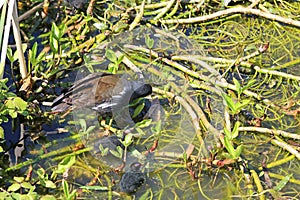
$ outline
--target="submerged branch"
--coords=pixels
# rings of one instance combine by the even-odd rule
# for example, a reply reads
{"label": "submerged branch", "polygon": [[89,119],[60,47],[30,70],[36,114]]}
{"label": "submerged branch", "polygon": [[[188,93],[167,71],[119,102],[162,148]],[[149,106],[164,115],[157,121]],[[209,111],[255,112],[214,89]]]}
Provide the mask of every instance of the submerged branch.
{"label": "submerged branch", "polygon": [[300,21],[294,20],[290,18],[287,18],[276,15],[262,11],[258,9],[254,9],[247,7],[240,6],[236,6],[236,7],[231,8],[213,13],[213,14],[197,17],[186,19],[177,19],[161,20],[161,23],[170,24],[178,23],[181,24],[198,23],[221,17],[225,15],[229,15],[239,13],[248,14],[252,14],[258,16],[263,17],[267,19],[276,21],[284,23],[295,26],[300,27]]}

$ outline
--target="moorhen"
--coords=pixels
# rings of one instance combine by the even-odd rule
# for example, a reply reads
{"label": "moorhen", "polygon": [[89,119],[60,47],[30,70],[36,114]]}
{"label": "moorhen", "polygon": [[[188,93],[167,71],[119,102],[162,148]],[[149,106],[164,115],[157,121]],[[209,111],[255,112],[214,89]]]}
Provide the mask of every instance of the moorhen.
{"label": "moorhen", "polygon": [[80,80],[76,81],[73,85],[54,100],[52,104],[52,110],[54,113],[58,113],[66,111],[70,109],[81,108],[88,107],[98,112],[100,116],[111,116],[112,112],[116,112],[120,111],[123,107],[127,106],[131,101],[141,97],[144,97],[152,93],[152,89],[151,85],[145,83],[141,80],[129,80],[129,77],[127,75],[104,73],[92,73]]}

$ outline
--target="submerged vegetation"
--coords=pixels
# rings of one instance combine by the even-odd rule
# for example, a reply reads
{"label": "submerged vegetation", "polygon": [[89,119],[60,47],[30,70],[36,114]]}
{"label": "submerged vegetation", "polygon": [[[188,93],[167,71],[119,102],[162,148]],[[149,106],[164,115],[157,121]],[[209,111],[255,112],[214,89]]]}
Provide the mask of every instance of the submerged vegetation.
{"label": "submerged vegetation", "polygon": [[[1,52],[0,75],[1,103],[0,112],[0,156],[0,199],[120,199],[124,198],[155,199],[299,199],[300,183],[300,113],[300,18],[300,1],[241,1],[237,0],[217,1],[104,1],[86,0],[65,1],[21,0],[16,4],[14,0],[1,2],[0,39]],[[75,81],[95,72],[129,74],[151,84],[153,89],[153,94],[130,103],[129,109],[134,122],[134,126],[129,126],[127,121],[117,117],[109,118],[98,116],[88,108],[58,115],[51,111],[51,102]],[[140,182],[119,186],[122,175],[127,174],[131,164],[140,161],[138,173]],[[21,157],[12,159],[19,156],[14,149],[26,146]],[[10,136],[17,132],[21,135],[14,141]],[[120,191],[130,191],[129,195]],[[134,189],[132,185],[140,186]]]}

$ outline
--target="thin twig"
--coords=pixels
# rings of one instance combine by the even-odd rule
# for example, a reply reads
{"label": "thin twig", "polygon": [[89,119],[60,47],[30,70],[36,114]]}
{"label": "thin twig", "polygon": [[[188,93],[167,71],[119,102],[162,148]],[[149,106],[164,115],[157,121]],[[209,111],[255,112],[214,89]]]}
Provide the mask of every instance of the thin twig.
{"label": "thin twig", "polygon": [[133,22],[130,24],[129,31],[133,30],[138,24],[141,20],[144,14],[145,0],[143,0],[142,4],[141,4],[139,13],[137,14]]}
{"label": "thin twig", "polygon": [[159,19],[168,12],[175,2],[177,0],[172,0],[170,1],[169,1],[166,7],[162,9],[160,13],[155,17],[154,16],[154,20],[158,20]]}
{"label": "thin twig", "polygon": [[280,141],[279,139],[277,140],[278,139],[273,139],[272,138],[271,143],[284,149],[289,152],[293,155],[295,155],[295,156],[299,161],[300,159],[300,153],[294,148],[290,145],[284,142],[285,141]]}
{"label": "thin twig", "polygon": [[25,59],[24,54],[22,48],[22,41],[20,33],[20,28],[18,19],[17,8],[17,3],[14,4],[14,9],[12,15],[13,15],[12,24],[14,37],[16,44],[18,56],[20,72],[22,79],[25,79],[27,76],[27,71]]}
{"label": "thin twig", "polygon": [[276,70],[263,69],[257,66],[255,66],[254,69],[258,72],[266,74],[279,76],[282,77],[289,79],[294,79],[292,80],[300,81],[300,76],[292,75],[293,74],[288,74],[283,72],[275,71]]}
{"label": "thin twig", "polygon": [[19,22],[27,18],[33,14],[38,10],[42,8],[43,8],[44,2],[43,2],[39,4],[23,14],[18,18]]}
{"label": "thin twig", "polygon": [[279,136],[283,136],[283,137],[295,139],[300,140],[300,135],[298,134],[290,133],[285,131],[273,129],[264,128],[260,127],[239,127],[238,131],[250,131],[262,133],[273,134]]}
{"label": "thin twig", "polygon": [[181,24],[199,23],[205,21],[213,19],[227,15],[235,14],[236,13],[251,14],[266,18],[267,19],[276,21],[288,24],[295,26],[300,27],[300,21],[294,20],[290,18],[287,18],[265,12],[258,9],[254,9],[246,7],[241,6],[238,6],[231,8],[213,13],[213,14],[197,17],[185,19],[175,19],[161,20],[161,23],[170,24],[178,23]]}

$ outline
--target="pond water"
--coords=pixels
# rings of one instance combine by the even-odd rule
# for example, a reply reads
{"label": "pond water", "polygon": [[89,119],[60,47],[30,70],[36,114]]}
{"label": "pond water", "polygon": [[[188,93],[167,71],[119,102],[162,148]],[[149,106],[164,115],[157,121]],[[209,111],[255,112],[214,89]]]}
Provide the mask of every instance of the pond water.
{"label": "pond water", "polygon": [[[31,154],[21,158],[24,160],[37,157],[43,160],[33,162],[35,166],[52,167],[59,159],[67,154],[76,154],[77,163],[68,171],[68,181],[74,183],[74,188],[88,184],[94,179],[98,170],[100,174],[98,178],[100,185],[104,187],[103,191],[91,191],[81,194],[81,198],[98,199],[120,199],[119,182],[123,174],[128,171],[131,164],[138,161],[143,165],[142,170],[146,177],[145,183],[134,194],[135,198],[147,197],[155,199],[212,199],[247,198],[247,183],[241,180],[250,173],[245,169],[254,169],[262,174],[259,168],[266,158],[269,162],[282,158],[289,156],[279,148],[274,148],[269,138],[257,136],[254,132],[241,132],[238,141],[243,143],[244,147],[241,157],[245,160],[220,167],[212,166],[203,160],[211,158],[219,152],[215,148],[220,131],[224,130],[225,108],[225,101],[222,95],[227,89],[219,87],[224,77],[220,76],[219,71],[205,63],[193,63],[193,56],[205,56],[209,54],[195,41],[178,32],[166,32],[159,29],[142,26],[131,31],[112,37],[110,42],[98,46],[85,56],[85,66],[81,67],[73,77],[75,82],[81,79],[92,71],[97,72],[105,70],[122,56],[128,60],[122,63],[118,63],[126,79],[128,74],[136,75],[146,83],[150,84],[155,88],[153,94],[140,101],[144,106],[143,115],[148,112],[147,118],[138,122],[133,120],[129,122],[117,117],[119,110],[113,111],[114,122],[104,118],[100,124],[98,113],[86,108],[72,111],[63,121],[59,126],[70,131],[53,137],[51,142],[46,144],[47,154],[43,156],[35,151],[45,148],[45,145],[27,145],[27,149],[32,148]],[[133,136],[133,141],[126,150],[126,156],[117,156],[117,154],[101,155],[100,142],[108,133],[122,139],[125,133]],[[273,128],[281,128],[288,124],[292,126],[286,130],[299,133],[299,125],[293,126],[293,117],[287,116],[281,118],[285,123],[278,124],[279,117],[274,109],[274,113],[268,112],[267,120],[262,122],[262,127]],[[257,81],[252,91],[259,91],[265,96],[274,101],[287,97],[288,93],[271,94],[267,92],[274,88],[263,81],[261,89],[259,81],[265,78],[262,73],[256,76]],[[283,176],[293,173],[293,179],[300,180],[300,175],[296,170],[299,166],[299,162],[295,161],[281,166],[282,170],[286,167]],[[198,123],[200,113],[195,113],[195,108],[190,106],[192,100],[202,109],[211,127],[206,124],[199,126],[195,126],[195,119]],[[249,104],[247,108],[252,118],[258,118],[256,110],[265,110],[254,102]],[[297,193],[300,189],[299,185],[290,183],[282,192],[292,192]],[[188,70],[197,72],[204,78],[203,82],[189,74]],[[188,150],[195,159],[197,163],[185,160],[185,154]],[[279,88],[288,83],[277,79],[274,86]],[[82,147],[75,148],[74,143],[82,143],[86,149],[77,154]],[[168,62],[172,56],[183,57],[175,63]],[[107,48],[116,54],[108,59]],[[203,136],[204,146],[197,135],[199,131]],[[299,76],[299,67],[295,67],[292,72]],[[158,140],[158,144],[151,153],[149,150]],[[293,83],[292,92],[295,92],[297,84]],[[46,132],[54,128],[44,126]],[[239,75],[233,73],[230,80]],[[186,68],[187,78],[182,72]],[[249,120],[244,116],[238,120]],[[126,161],[124,166],[120,167],[124,161],[124,157]],[[113,192],[106,190],[111,186]],[[135,111],[128,109],[127,114]],[[242,74],[247,81],[247,74]],[[172,91],[167,94],[161,91]],[[116,172],[117,167],[121,172]],[[297,93],[295,98],[300,97]]]}

